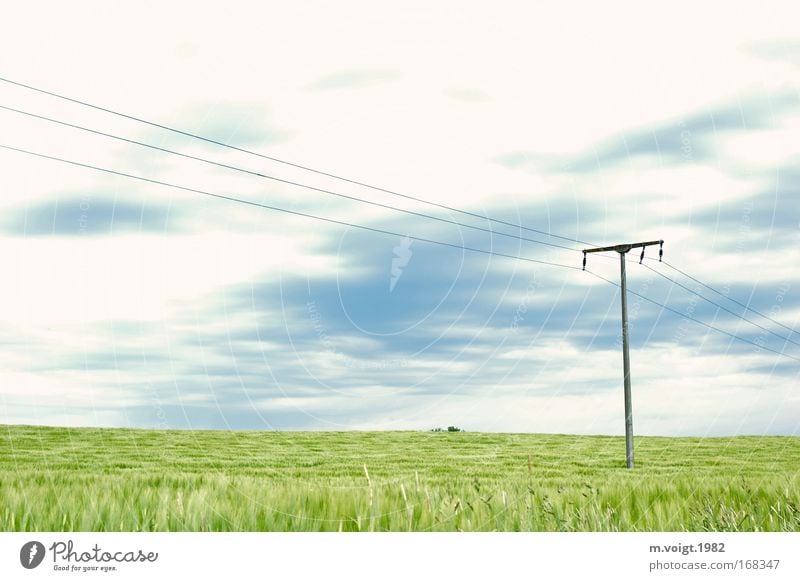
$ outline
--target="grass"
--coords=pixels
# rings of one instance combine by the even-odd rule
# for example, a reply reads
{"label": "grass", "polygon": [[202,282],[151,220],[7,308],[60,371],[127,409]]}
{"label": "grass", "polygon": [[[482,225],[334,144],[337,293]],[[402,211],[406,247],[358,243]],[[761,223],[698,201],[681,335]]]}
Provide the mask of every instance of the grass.
{"label": "grass", "polygon": [[73,429],[23,426],[0,427],[0,531],[716,531],[800,531],[800,437],[681,438],[639,437],[636,441],[636,470],[624,469],[624,437],[509,434],[391,432],[258,432],[158,431],[115,429]]}

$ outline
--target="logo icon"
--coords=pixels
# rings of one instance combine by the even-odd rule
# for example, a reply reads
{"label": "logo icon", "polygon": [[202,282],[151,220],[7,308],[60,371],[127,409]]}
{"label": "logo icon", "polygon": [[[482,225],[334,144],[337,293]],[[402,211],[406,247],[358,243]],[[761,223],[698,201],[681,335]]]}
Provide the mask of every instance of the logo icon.
{"label": "logo icon", "polygon": [[407,235],[399,245],[393,248],[394,253],[394,257],[392,260],[390,284],[390,292],[392,292],[403,273],[403,269],[407,266],[413,253],[410,249],[412,241]]}
{"label": "logo icon", "polygon": [[23,567],[27,569],[33,569],[39,566],[45,557],[45,548],[43,544],[37,541],[31,541],[23,545],[20,551],[20,561]]}

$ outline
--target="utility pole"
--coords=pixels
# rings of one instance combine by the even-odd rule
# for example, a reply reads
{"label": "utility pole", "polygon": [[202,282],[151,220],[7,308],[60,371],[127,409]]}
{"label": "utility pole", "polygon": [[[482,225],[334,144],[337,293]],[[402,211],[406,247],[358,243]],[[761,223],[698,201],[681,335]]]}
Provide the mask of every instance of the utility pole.
{"label": "utility pole", "polygon": [[625,428],[626,440],[626,464],[628,469],[632,469],[634,465],[633,430],[631,394],[629,347],[629,336],[627,306],[626,271],[626,254],[633,248],[642,248],[639,264],[643,262],[646,246],[660,244],[659,255],[659,262],[663,256],[663,240],[653,241],[594,248],[583,250],[583,269],[585,270],[587,253],[614,251],[620,254],[621,282],[621,302],[622,324],[623,356],[624,382]]}

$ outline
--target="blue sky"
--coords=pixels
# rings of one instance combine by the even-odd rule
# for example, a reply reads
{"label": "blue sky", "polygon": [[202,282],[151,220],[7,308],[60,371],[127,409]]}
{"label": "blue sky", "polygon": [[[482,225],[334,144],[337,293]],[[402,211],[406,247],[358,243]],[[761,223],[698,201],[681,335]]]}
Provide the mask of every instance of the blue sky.
{"label": "blue sky", "polygon": [[[793,329],[800,319],[800,209],[800,37],[796,32],[798,9],[789,1],[765,9],[747,3],[612,3],[588,8],[581,3],[409,3],[390,9],[367,3],[234,3],[223,14],[211,3],[88,3],[71,6],[16,5],[14,24],[0,39],[0,75],[263,153],[467,211],[600,245],[664,238],[667,261]],[[426,244],[407,235],[580,267],[581,254],[387,210],[137,147],[0,110],[0,143],[191,187],[395,232],[380,235],[0,151],[0,261],[6,282],[0,292],[0,422],[58,425],[247,429],[425,429],[456,424],[468,430],[619,434],[624,432],[618,288],[583,272]],[[795,434],[800,426],[799,362],[740,342],[630,295],[634,428],[638,435]],[[0,82],[0,104],[313,186],[580,250],[583,245],[498,225],[177,135]],[[744,310],[654,261],[639,265],[631,254],[629,290],[769,348],[800,358],[800,347],[718,309],[657,275],[663,273],[739,314]],[[590,269],[617,281],[618,260],[591,255]],[[785,337],[789,332],[751,313],[746,317]]]}

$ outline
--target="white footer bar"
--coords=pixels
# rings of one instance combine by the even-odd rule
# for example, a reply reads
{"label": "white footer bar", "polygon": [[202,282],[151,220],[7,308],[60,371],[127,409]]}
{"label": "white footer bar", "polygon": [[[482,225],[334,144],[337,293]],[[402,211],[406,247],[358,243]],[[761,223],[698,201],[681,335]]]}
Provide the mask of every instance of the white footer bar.
{"label": "white footer bar", "polygon": [[284,579],[366,580],[419,579],[556,579],[563,578],[632,580],[653,579],[739,579],[800,580],[800,533],[0,533],[0,579],[106,579],[118,581],[130,579]]}

